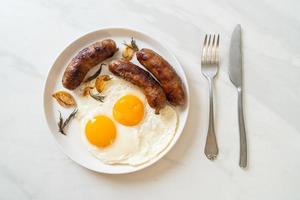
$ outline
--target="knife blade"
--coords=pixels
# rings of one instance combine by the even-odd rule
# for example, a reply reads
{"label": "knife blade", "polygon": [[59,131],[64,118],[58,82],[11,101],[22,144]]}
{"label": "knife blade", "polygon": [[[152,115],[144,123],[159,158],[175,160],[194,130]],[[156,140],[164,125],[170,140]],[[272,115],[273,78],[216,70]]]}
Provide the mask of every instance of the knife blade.
{"label": "knife blade", "polygon": [[232,35],[231,42],[229,58],[229,76],[231,80],[232,83],[237,87],[242,87],[242,61],[241,42],[241,25],[237,25],[234,30]]}
{"label": "knife blade", "polygon": [[243,78],[242,57],[241,32],[241,25],[237,25],[234,30],[232,35],[230,48],[229,61],[229,76],[232,83],[236,86],[238,93],[238,116],[239,124],[240,146],[240,153],[239,166],[243,168],[247,167],[247,144],[245,126],[244,120],[243,105],[243,92],[242,94],[243,88]]}

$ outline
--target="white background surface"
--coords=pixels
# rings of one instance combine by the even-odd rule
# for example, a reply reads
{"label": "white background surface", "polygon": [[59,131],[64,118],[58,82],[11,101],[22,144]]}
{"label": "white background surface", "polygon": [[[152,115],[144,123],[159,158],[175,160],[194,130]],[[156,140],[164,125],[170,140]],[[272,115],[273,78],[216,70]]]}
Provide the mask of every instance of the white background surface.
{"label": "white background surface", "polygon": [[[1,2],[0,13],[0,59],[1,67],[0,162],[0,199],[6,200],[15,199],[70,199],[74,200],[81,199],[221,199],[231,200],[276,199],[300,199],[299,187],[300,183],[300,127],[299,123],[300,103],[300,45],[299,38],[300,28],[299,1],[279,1],[264,0],[246,1],[208,1],[154,1],[114,1],[33,0],[27,1],[10,0]],[[42,97],[44,81],[48,70],[60,52],[71,42],[85,33],[108,26],[123,26],[143,31],[168,44],[182,64],[187,75],[190,86],[192,109],[183,135],[169,154],[156,164],[140,172],[126,175],[106,175],[94,173],[77,165],[66,157],[58,148],[46,125],[43,114]],[[218,159],[214,163],[207,160],[203,153],[207,126],[207,84],[200,71],[200,55],[204,33],[219,32],[221,36],[221,46],[222,62],[216,82],[216,129],[220,152]],[[229,80],[227,72],[229,43],[232,30],[237,23],[241,23],[243,28],[245,87],[245,110],[249,149],[249,168],[242,171],[238,166],[238,128],[236,112],[236,92]]]}

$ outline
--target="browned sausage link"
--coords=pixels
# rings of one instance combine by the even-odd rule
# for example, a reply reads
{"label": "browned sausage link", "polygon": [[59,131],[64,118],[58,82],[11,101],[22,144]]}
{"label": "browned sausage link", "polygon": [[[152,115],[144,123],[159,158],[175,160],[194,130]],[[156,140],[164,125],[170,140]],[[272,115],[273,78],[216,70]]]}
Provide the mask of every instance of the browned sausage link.
{"label": "browned sausage link", "polygon": [[136,53],[137,58],[140,63],[153,74],[160,83],[166,94],[167,98],[171,104],[175,105],[175,106],[179,105],[183,105],[185,102],[185,96],[184,91],[180,77],[177,75],[175,71],[169,63],[157,53],[149,49],[142,49]]}
{"label": "browned sausage link", "polygon": [[159,115],[159,110],[164,107],[166,102],[166,98],[165,94],[163,90],[159,84],[150,74],[150,73],[139,67],[128,61],[118,60],[114,61],[109,64],[109,70],[114,74],[132,83],[132,84],[136,85],[142,89],[145,95],[150,106],[151,107],[155,109],[155,113]]}
{"label": "browned sausage link", "polygon": [[118,50],[116,44],[113,40],[109,39],[105,39],[105,40],[100,41],[93,44],[81,50],[71,61],[68,65],[64,73],[62,81],[63,86],[68,89],[72,90],[78,87],[84,79],[89,70],[95,66],[96,65],[108,58],[114,55],[114,53]]}

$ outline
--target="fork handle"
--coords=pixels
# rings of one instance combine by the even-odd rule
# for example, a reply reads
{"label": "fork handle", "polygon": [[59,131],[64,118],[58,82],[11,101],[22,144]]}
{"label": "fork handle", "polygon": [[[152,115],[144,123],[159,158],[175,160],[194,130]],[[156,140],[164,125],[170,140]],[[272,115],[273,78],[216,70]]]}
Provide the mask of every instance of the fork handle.
{"label": "fork handle", "polygon": [[245,168],[247,165],[247,144],[245,127],[243,109],[243,98],[242,89],[240,88],[238,88],[238,115],[239,125],[240,143],[240,153],[239,166],[243,168]]}
{"label": "fork handle", "polygon": [[205,150],[204,152],[207,158],[211,160],[213,160],[217,157],[218,153],[218,147],[215,134],[214,125],[214,117],[213,92],[213,80],[209,78],[208,77],[209,87],[209,120],[208,131],[206,141]]}

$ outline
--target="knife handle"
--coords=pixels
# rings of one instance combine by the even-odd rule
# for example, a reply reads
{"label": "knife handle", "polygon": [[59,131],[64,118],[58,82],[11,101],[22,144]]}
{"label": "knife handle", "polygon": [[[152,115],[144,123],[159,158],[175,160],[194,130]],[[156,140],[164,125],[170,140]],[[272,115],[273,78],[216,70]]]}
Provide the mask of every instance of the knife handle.
{"label": "knife handle", "polygon": [[242,89],[240,88],[238,88],[238,115],[239,125],[240,143],[240,155],[239,166],[243,168],[247,167],[247,144],[245,127],[243,109],[243,96]]}

